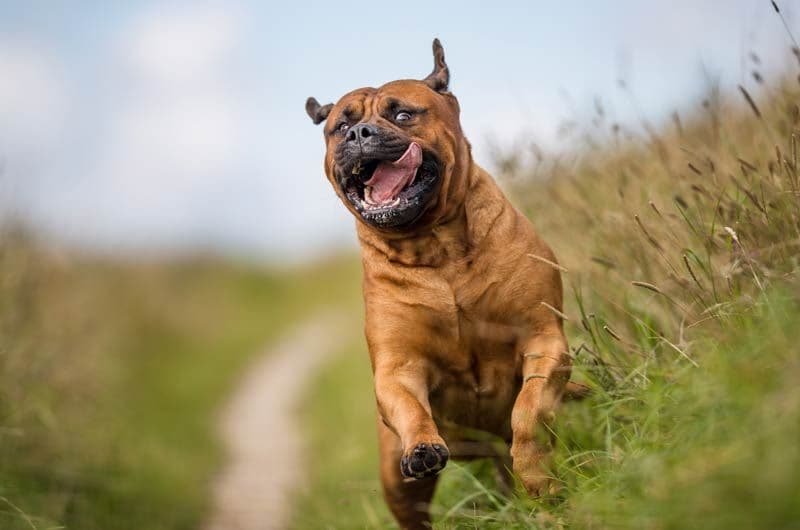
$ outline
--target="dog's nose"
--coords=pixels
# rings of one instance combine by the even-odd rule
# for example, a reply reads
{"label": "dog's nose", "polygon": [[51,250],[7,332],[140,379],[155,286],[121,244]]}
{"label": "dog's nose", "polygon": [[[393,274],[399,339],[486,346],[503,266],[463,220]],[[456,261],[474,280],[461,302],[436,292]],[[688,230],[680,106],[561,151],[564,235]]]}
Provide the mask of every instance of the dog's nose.
{"label": "dog's nose", "polygon": [[349,130],[346,136],[346,142],[360,143],[369,138],[377,135],[378,129],[375,124],[362,123],[352,126]]}

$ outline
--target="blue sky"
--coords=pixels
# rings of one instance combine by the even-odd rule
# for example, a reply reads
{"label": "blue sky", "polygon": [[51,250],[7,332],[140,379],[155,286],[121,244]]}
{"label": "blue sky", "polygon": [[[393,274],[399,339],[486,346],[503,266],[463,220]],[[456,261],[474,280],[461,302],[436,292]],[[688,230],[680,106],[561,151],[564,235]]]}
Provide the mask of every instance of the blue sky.
{"label": "blue sky", "polygon": [[[442,40],[452,75],[451,88],[461,101],[463,124],[479,163],[491,166],[488,144],[534,139],[545,146],[557,147],[557,127],[565,120],[586,117],[599,96],[614,120],[630,123],[636,120],[630,97],[618,89],[617,80],[624,76],[644,114],[655,121],[698,98],[706,86],[704,70],[729,90],[750,81],[746,58],[751,50],[761,55],[766,73],[782,69],[791,42],[767,0],[707,0],[571,2],[431,2],[375,3],[353,2],[101,2],[57,3],[34,0],[0,5],[0,210],[22,216],[57,240],[112,252],[169,252],[199,248],[277,259],[313,256],[354,242],[353,223],[322,175],[323,136],[303,112],[304,99],[311,94],[323,102],[333,101],[355,87],[426,75],[432,67],[430,44],[435,35]],[[794,28],[796,19],[788,1],[783,10]]]}

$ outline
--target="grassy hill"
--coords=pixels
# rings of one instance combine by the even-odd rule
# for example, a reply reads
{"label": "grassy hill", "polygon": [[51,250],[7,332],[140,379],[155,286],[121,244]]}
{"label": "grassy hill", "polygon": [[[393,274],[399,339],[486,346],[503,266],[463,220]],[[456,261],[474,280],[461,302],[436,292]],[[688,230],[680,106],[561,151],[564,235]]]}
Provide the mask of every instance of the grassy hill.
{"label": "grassy hill", "polygon": [[[700,105],[657,127],[644,123],[640,133],[610,123],[599,105],[592,129],[573,139],[569,155],[545,156],[533,145],[498,154],[499,180],[553,248],[565,270],[567,329],[576,366],[575,377],[588,383],[595,393],[588,401],[563,407],[556,428],[557,440],[551,465],[555,488],[549,497],[532,501],[520,492],[502,493],[493,487],[491,473],[482,465],[448,465],[434,503],[438,528],[791,528],[800,521],[800,453],[796,441],[800,432],[800,305],[800,178],[797,165],[800,90],[793,79],[751,92],[741,89],[725,95],[715,90]],[[392,524],[382,504],[376,474],[374,418],[366,354],[362,347],[338,358],[321,377],[317,392],[310,399],[309,427],[314,441],[337,437],[343,444],[317,444],[319,469],[297,521],[297,528],[386,528]]]}

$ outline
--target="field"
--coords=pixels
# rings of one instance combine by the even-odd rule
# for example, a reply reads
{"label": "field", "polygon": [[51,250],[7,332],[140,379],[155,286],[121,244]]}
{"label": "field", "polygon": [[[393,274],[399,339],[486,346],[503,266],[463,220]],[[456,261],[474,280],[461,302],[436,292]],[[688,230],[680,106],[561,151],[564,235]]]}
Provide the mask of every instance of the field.
{"label": "field", "polygon": [[[499,180],[553,248],[564,269],[567,327],[576,367],[574,378],[590,384],[595,394],[585,402],[565,405],[558,420],[551,469],[555,487],[548,497],[532,501],[519,491],[503,493],[493,485],[491,470],[482,464],[448,464],[434,502],[435,528],[798,528],[800,516],[800,453],[796,441],[800,435],[799,259],[800,251],[800,181],[796,164],[800,92],[795,81],[787,81],[774,86],[725,94],[713,89],[701,104],[657,127],[644,122],[638,133],[608,122],[599,104],[592,129],[573,139],[580,147],[567,155],[548,157],[533,145],[498,152]],[[297,528],[387,528],[393,525],[381,500],[375,468],[375,428],[366,352],[354,345],[322,373],[308,409],[310,431],[315,444],[316,477],[298,513]]]}
{"label": "field", "polygon": [[173,263],[122,263],[48,252],[28,238],[9,231],[0,246],[0,529],[62,528],[85,530],[144,529],[196,529],[207,512],[210,480],[221,464],[221,453],[214,429],[218,410],[250,358],[291,323],[322,307],[353,297],[358,264],[350,258],[331,260],[291,271],[273,271],[206,258],[188,259]]}

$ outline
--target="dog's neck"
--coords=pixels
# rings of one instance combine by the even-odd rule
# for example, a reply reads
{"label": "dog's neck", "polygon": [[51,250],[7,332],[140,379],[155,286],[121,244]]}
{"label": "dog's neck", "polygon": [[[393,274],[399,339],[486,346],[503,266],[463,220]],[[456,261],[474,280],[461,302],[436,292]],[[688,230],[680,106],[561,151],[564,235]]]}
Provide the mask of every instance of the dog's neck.
{"label": "dog's neck", "polygon": [[470,169],[463,198],[451,207],[438,221],[428,228],[406,235],[385,235],[358,222],[357,230],[363,253],[383,256],[388,261],[399,266],[439,267],[446,262],[456,262],[467,259],[475,252],[479,251],[484,240],[507,203],[503,200],[490,200],[491,196],[502,195],[492,177],[478,165],[472,163]]}

